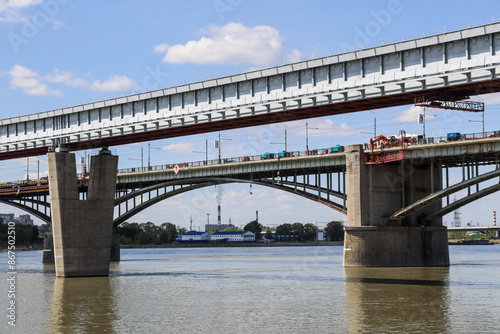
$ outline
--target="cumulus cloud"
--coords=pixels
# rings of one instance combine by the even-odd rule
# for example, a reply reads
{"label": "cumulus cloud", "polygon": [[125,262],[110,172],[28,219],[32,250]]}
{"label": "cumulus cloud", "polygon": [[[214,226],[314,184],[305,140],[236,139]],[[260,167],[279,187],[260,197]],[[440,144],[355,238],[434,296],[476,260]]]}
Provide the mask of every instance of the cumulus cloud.
{"label": "cumulus cloud", "polygon": [[40,81],[40,75],[30,69],[16,64],[11,69],[8,73],[11,77],[10,86],[15,89],[19,88],[23,90],[26,94],[30,95],[47,96],[62,96],[61,91],[49,89],[45,84]]}
{"label": "cumulus cloud", "polygon": [[52,96],[64,96],[60,90],[53,89],[49,89],[45,83],[61,84],[70,87],[81,87],[92,90],[102,92],[115,91],[126,91],[137,87],[136,82],[125,76],[121,76],[115,75],[108,78],[108,80],[102,82],[97,80],[91,84],[85,80],[70,72],[58,69],[54,69],[51,74],[42,75],[26,67],[16,64],[7,72],[11,79],[10,84],[11,88],[16,89],[21,88],[27,95]]}
{"label": "cumulus cloud", "polygon": [[105,81],[102,82],[98,80],[94,81],[91,86],[92,90],[104,92],[107,91],[124,91],[132,89],[137,87],[137,83],[133,80],[125,76],[114,75],[110,77]]}
{"label": "cumulus cloud", "polygon": [[79,78],[74,74],[69,72],[60,70],[58,69],[54,69],[53,74],[45,75],[43,78],[45,81],[57,83],[62,83],[68,86],[73,87],[84,87],[88,85],[88,82],[83,79]]}
{"label": "cumulus cloud", "polygon": [[168,152],[178,152],[189,153],[195,150],[194,145],[191,143],[186,143],[178,143],[167,145],[162,147],[162,150]]}
{"label": "cumulus cloud", "polygon": [[167,44],[160,44],[154,48],[154,52],[159,53],[165,53],[163,60],[165,62],[179,64],[193,63],[196,64],[228,64],[249,63],[253,64],[264,65],[278,61],[284,58],[283,54],[282,39],[277,29],[264,25],[252,27],[247,27],[239,23],[229,23],[223,26],[211,26],[205,33],[207,35],[196,41],[190,41],[183,45],[179,44],[171,46]]}
{"label": "cumulus cloud", "polygon": [[[413,106],[408,109],[402,112],[396,119],[398,121],[402,123],[416,123],[418,120],[418,115],[424,113],[423,107],[417,106]],[[426,121],[434,119],[436,117],[435,115],[430,113],[426,113]]]}
{"label": "cumulus cloud", "polygon": [[0,22],[13,23],[17,23],[26,21],[27,19],[26,17],[20,14],[20,11],[25,8],[39,4],[44,0],[0,0]]}

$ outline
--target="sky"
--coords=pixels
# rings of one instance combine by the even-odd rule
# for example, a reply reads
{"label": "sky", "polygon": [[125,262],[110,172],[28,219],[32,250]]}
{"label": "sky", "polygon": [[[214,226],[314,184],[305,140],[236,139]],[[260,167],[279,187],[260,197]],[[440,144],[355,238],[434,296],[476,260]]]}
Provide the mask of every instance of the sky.
{"label": "sky", "polygon": [[[368,47],[492,22],[500,20],[500,8],[497,0],[476,2],[391,0],[383,1],[208,0],[174,1],[122,1],[20,0],[0,0],[0,119],[50,110],[187,83]],[[217,195],[222,196],[222,222],[242,226],[254,219],[258,209],[261,224],[270,226],[294,222],[317,223],[320,227],[333,220],[347,220],[344,216],[322,205],[295,195],[265,187],[230,184],[194,191],[168,199],[134,216],[128,221],[161,223],[169,221],[181,227],[189,227],[191,221],[196,230],[207,222],[207,213],[212,224],[217,214]],[[309,120],[309,148],[326,148],[334,145],[360,144],[368,142],[376,122],[377,134],[396,134],[403,129],[408,133],[423,133],[422,125],[416,122],[419,110],[412,105]],[[112,147],[112,153],[119,155],[119,168],[139,166],[141,162],[146,165],[149,158],[151,165],[204,160],[205,153],[205,141],[209,142],[208,159],[215,159],[218,153],[213,144],[219,132],[157,141],[146,143]],[[284,135],[286,127],[288,150],[305,151],[306,120],[293,122],[221,132],[222,157],[228,158],[282,150]],[[426,123],[426,137],[446,136],[447,132],[478,133],[482,131],[481,114],[438,110],[428,112]],[[25,178],[28,170],[31,178],[48,174],[44,155],[36,158],[0,161],[0,181],[10,181]],[[461,208],[462,223],[491,224],[492,211],[500,212],[499,197],[496,193]],[[473,98],[486,104],[485,131],[500,130],[500,95],[486,95]],[[0,212],[22,214],[19,210],[0,204]],[[453,218],[451,214],[443,217],[448,226]],[[454,173],[451,181],[459,182],[459,173]],[[91,152],[76,152],[77,159]]]}

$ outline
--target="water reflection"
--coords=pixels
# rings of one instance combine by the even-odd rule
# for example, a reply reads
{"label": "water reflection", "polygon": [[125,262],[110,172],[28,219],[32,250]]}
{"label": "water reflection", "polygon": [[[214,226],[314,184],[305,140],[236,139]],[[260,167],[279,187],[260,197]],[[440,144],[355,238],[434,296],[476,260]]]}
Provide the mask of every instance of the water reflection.
{"label": "water reflection", "polygon": [[91,278],[56,278],[54,283],[53,300],[51,310],[51,326],[48,331],[51,333],[113,333],[113,322],[116,318],[115,307],[109,277],[93,277]]}
{"label": "water reflection", "polygon": [[449,268],[345,268],[344,272],[346,280],[346,293],[349,312],[348,321],[348,330],[353,333],[386,333],[390,332],[419,333],[445,333],[450,332],[449,310],[450,306],[449,287]]}

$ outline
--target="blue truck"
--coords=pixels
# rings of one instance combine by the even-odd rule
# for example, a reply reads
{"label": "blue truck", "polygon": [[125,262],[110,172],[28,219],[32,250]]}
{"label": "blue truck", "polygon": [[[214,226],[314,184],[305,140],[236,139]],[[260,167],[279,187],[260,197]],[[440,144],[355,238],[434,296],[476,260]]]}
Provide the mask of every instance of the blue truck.
{"label": "blue truck", "polygon": [[461,134],[459,133],[448,133],[447,136],[447,140],[450,141],[457,141],[461,139]]}
{"label": "blue truck", "polygon": [[330,153],[344,152],[345,148],[346,147],[339,145],[337,145],[330,148]]}

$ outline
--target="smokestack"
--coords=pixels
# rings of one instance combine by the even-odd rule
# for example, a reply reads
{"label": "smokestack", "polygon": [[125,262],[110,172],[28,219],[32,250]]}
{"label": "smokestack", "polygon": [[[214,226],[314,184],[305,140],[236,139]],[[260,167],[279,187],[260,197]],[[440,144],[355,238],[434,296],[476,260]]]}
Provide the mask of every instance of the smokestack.
{"label": "smokestack", "polygon": [[493,226],[496,226],[496,211],[493,211]]}
{"label": "smokestack", "polygon": [[221,229],[221,205],[218,205],[218,228]]}
{"label": "smokestack", "polygon": [[256,222],[258,223],[259,220],[258,215],[258,209],[256,212]]}

